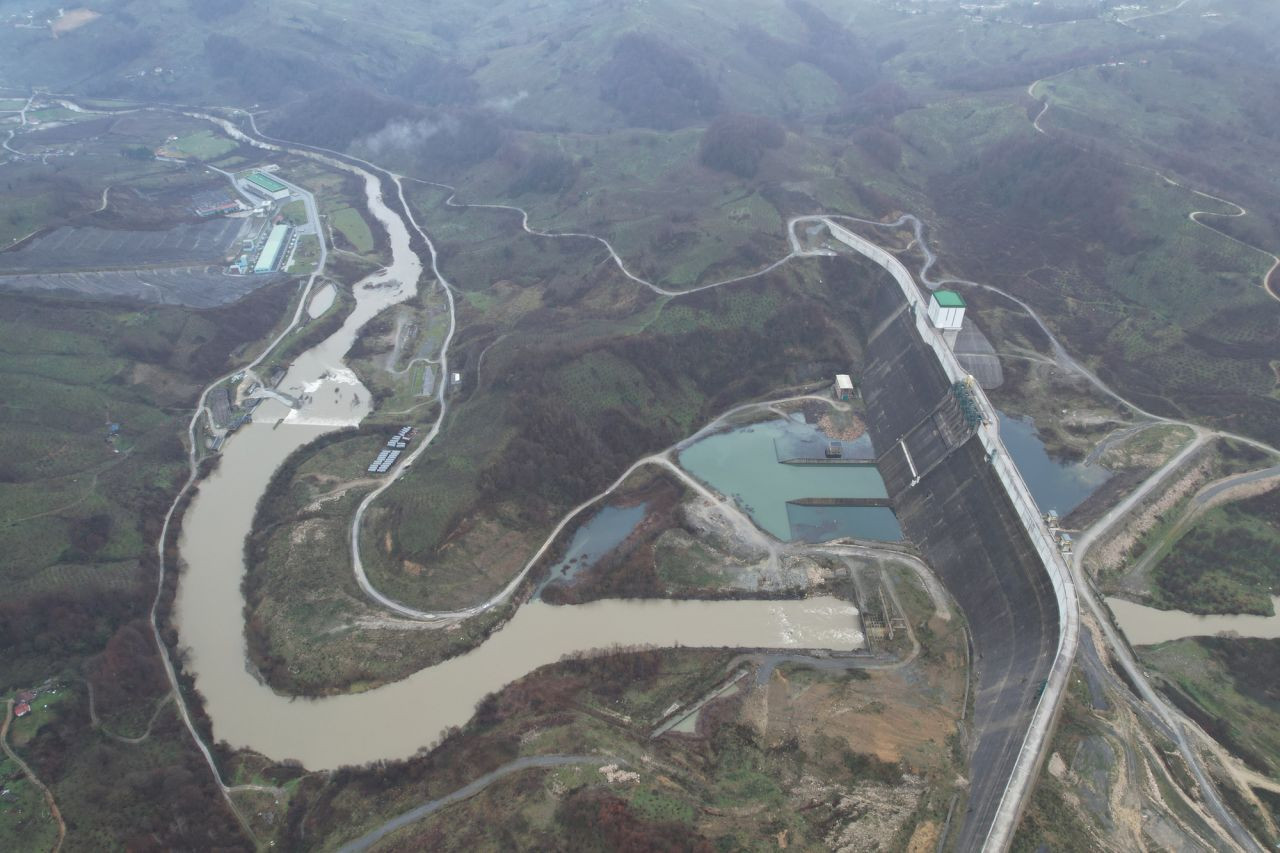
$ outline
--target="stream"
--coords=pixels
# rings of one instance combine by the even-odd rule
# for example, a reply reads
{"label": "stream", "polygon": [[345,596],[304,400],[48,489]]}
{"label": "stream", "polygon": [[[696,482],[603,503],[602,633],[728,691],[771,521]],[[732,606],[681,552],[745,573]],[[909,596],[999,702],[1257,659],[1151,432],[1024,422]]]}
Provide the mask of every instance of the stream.
{"label": "stream", "polygon": [[1280,638],[1280,597],[1272,597],[1275,616],[1248,615],[1200,615],[1178,610],[1161,610],[1116,597],[1107,597],[1106,602],[1127,639],[1134,645],[1151,645],[1189,637],[1210,636],[1226,633],[1242,637],[1269,638]]}

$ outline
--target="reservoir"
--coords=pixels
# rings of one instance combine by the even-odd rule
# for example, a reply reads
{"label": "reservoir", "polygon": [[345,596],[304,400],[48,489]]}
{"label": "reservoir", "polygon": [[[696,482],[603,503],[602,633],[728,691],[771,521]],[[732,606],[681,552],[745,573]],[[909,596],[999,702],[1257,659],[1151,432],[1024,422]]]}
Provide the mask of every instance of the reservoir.
{"label": "reservoir", "polygon": [[1037,433],[1032,419],[998,412],[1000,436],[1018,468],[1041,512],[1054,510],[1063,518],[1079,505],[1110,477],[1111,473],[1101,466],[1085,464],[1081,462],[1059,462],[1050,457]]}
{"label": "reservoir", "polygon": [[[790,503],[802,499],[887,498],[884,484],[874,464],[785,464],[780,459],[793,458],[797,448],[825,447],[826,441],[816,427],[794,420],[780,418],[730,429],[698,440],[679,453],[679,464],[700,480],[736,502],[758,526],[780,540],[826,541],[844,536],[895,541],[903,538],[897,521],[889,507],[800,506]],[[802,454],[808,458],[821,458],[821,450]]]}
{"label": "reservoir", "polygon": [[1106,602],[1131,645],[1151,645],[1187,637],[1210,636],[1229,631],[1243,637],[1280,638],[1280,597],[1272,597],[1276,616],[1242,615],[1199,615],[1176,610],[1161,610],[1114,597],[1107,597]]}

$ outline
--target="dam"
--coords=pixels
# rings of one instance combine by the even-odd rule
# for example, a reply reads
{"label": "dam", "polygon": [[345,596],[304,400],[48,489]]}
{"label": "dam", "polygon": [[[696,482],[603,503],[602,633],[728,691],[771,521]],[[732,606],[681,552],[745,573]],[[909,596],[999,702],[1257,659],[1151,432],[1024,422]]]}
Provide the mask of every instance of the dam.
{"label": "dam", "polygon": [[979,389],[969,389],[957,360],[924,318],[924,303],[912,277],[895,257],[828,220],[832,234],[870,260],[857,260],[857,276],[879,282],[870,293],[863,321],[867,363],[862,382],[869,432],[880,453],[879,467],[905,536],[918,546],[966,615],[971,633],[975,687],[968,752],[970,756],[969,798],[964,812],[956,815],[947,844],[959,850],[1006,848],[1043,755],[1043,746],[1072,657],[1078,631],[1075,595],[1068,572],[1039,518],[1039,511],[1000,441],[995,413]]}

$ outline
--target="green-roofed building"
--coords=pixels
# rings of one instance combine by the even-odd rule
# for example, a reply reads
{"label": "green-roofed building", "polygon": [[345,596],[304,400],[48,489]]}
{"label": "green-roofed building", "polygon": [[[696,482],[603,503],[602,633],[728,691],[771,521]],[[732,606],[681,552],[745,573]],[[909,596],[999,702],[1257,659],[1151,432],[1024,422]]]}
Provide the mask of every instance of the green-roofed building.
{"label": "green-roofed building", "polygon": [[947,290],[937,290],[931,294],[928,305],[928,317],[935,327],[945,333],[957,331],[961,328],[963,322],[965,303],[962,297],[956,292]]}
{"label": "green-roofed building", "polygon": [[287,186],[264,173],[255,171],[249,174],[245,179],[244,184],[246,188],[261,196],[274,201],[288,198],[291,193]]}
{"label": "green-roofed building", "polygon": [[956,346],[956,338],[960,336],[960,328],[964,323],[964,301],[956,291],[933,291],[929,297],[929,321],[951,348]]}

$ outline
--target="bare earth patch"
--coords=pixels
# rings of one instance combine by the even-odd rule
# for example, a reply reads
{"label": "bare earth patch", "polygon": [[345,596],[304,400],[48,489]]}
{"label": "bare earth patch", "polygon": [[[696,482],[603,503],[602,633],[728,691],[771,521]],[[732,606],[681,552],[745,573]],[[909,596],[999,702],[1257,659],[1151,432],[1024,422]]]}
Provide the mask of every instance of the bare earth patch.
{"label": "bare earth patch", "polygon": [[1120,564],[1134,547],[1152,529],[1160,524],[1166,514],[1185,499],[1195,493],[1211,477],[1212,463],[1209,457],[1203,456],[1191,467],[1184,470],[1168,487],[1161,491],[1158,498],[1142,507],[1119,534],[1091,549],[1089,562],[1105,569]]}
{"label": "bare earth patch", "polygon": [[823,415],[818,422],[818,427],[825,435],[834,440],[845,441],[852,441],[861,437],[866,431],[866,424],[855,415],[846,414],[839,421],[829,413]]}
{"label": "bare earth patch", "polygon": [[82,7],[75,9],[67,10],[58,18],[53,21],[50,26],[53,35],[56,39],[62,34],[79,28],[101,17],[100,13]]}

